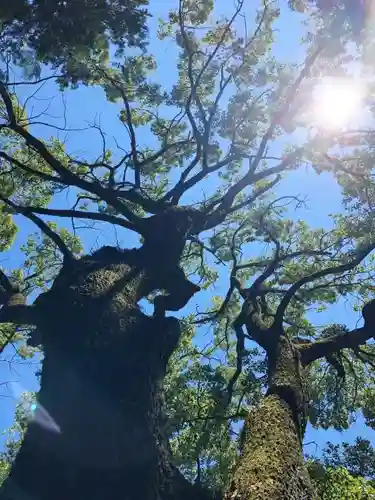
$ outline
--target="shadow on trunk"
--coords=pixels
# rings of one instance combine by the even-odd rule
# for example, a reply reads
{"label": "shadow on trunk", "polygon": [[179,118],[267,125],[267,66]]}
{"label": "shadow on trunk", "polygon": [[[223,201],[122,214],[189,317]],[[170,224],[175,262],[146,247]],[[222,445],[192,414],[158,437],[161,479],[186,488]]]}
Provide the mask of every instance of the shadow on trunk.
{"label": "shadow on trunk", "polygon": [[[145,244],[141,249],[120,251],[108,246],[62,269],[51,290],[37,299],[36,305],[39,309],[39,323],[30,342],[43,345],[44,356],[38,404],[11,472],[0,493],[0,499],[24,500],[111,499],[184,499],[186,494],[195,498],[204,498],[173,467],[161,424],[163,408],[162,386],[169,357],[178,344],[180,333],[178,319],[164,317],[164,309],[180,308],[199,288],[187,280],[179,267],[163,268],[163,274],[158,275],[152,266],[147,265],[151,258]],[[170,294],[160,297],[158,304],[162,311],[152,317],[143,314],[138,305],[140,299],[156,289],[165,289],[171,293],[176,286],[181,292],[179,296]]]}

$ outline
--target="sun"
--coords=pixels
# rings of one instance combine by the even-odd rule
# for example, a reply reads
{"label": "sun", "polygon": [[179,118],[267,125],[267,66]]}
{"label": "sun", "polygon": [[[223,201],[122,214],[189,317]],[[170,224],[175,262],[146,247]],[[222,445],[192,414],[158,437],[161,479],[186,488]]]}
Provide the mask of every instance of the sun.
{"label": "sun", "polygon": [[362,109],[361,105],[364,95],[363,89],[360,84],[350,81],[342,79],[327,79],[316,86],[313,95],[312,113],[315,122],[320,128],[333,129],[341,129],[346,127],[354,120],[358,117]]}

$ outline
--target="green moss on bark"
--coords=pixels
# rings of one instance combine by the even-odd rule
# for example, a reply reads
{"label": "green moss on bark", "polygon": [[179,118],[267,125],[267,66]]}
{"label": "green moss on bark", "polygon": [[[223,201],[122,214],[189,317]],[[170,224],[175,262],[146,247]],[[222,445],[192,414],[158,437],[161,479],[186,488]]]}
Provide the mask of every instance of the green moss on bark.
{"label": "green moss on bark", "polygon": [[305,390],[299,354],[287,337],[283,335],[277,335],[273,346],[268,349],[268,369],[269,389],[262,403],[251,412],[245,425],[241,457],[225,499],[232,500],[316,500],[316,495],[304,463],[301,446],[306,422],[306,410],[307,396]]}
{"label": "green moss on bark", "polygon": [[304,462],[300,446],[299,438],[291,409],[278,395],[271,394],[251,413],[246,423],[244,444],[239,464],[234,474],[232,482],[224,499],[228,500],[309,500],[316,499]]}
{"label": "green moss on bark", "polygon": [[301,364],[300,359],[300,355],[290,340],[285,336],[281,334],[274,349],[268,353],[268,367],[269,387],[268,394],[277,394],[287,403],[292,412],[301,445],[306,427],[307,419],[307,404],[308,398],[304,376],[304,369]]}

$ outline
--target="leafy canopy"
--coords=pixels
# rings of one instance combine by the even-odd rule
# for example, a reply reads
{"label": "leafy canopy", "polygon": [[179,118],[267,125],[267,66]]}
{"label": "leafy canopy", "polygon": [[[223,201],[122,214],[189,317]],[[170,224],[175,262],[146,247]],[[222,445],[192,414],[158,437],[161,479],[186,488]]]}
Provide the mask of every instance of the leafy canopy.
{"label": "leafy canopy", "polygon": [[0,43],[1,60],[6,64],[11,62],[24,68],[26,77],[36,77],[40,75],[42,64],[48,64],[66,74],[63,80],[75,82],[79,79],[77,73],[82,72],[86,61],[91,60],[104,63],[108,61],[111,44],[117,47],[120,54],[128,46],[143,48],[147,32],[146,23],[147,16],[147,0],[100,0],[96,1],[54,0],[46,2],[42,0],[16,0],[12,2],[2,2],[0,9],[0,28],[2,33]]}
{"label": "leafy canopy", "polygon": [[[305,5],[304,15],[271,2],[248,3],[237,1],[233,10],[216,3],[182,0],[173,4],[160,22],[157,35],[147,47],[143,46],[145,14],[141,3],[108,2],[96,8],[77,2],[14,2],[0,11],[4,35],[1,41],[13,57],[3,57],[0,84],[0,183],[2,251],[17,252],[17,263],[3,266],[6,274],[13,277],[30,300],[51,284],[64,260],[76,258],[94,246],[97,233],[115,227],[117,239],[111,243],[139,244],[145,217],[162,211],[173,205],[193,205],[202,217],[189,236],[183,259],[185,270],[202,285],[198,314],[185,314],[183,338],[171,361],[166,383],[169,438],[178,464],[189,478],[218,487],[225,483],[240,446],[239,426],[248,411],[260,400],[267,386],[265,358],[260,336],[237,337],[232,326],[247,292],[254,298],[253,333],[278,321],[297,345],[327,341],[324,345],[344,346],[310,360],[306,371],[311,395],[310,421],[314,426],[346,428],[359,410],[363,410],[369,425],[373,425],[375,393],[373,366],[374,348],[370,341],[365,347],[346,342],[347,327],[331,325],[324,311],[339,301],[347,300],[353,310],[373,295],[373,171],[374,135],[370,125],[343,124],[332,130],[322,123],[311,99],[318,85],[329,76],[351,83],[358,72],[368,83],[362,105],[372,120],[373,71],[360,42],[353,46],[353,30],[345,23],[340,33],[330,31],[337,11],[326,12]],[[58,125],[36,100],[46,81],[56,96],[95,90],[119,120],[106,128],[98,121],[77,131],[67,117],[68,105]],[[300,185],[321,175],[342,200],[342,205],[322,227],[307,222],[309,201],[297,192]],[[293,61],[276,51],[291,23],[302,28],[300,52]],[[2,343],[19,342],[26,333],[4,324]],[[163,48],[170,48],[177,65],[168,60],[168,79],[164,79]],[[90,154],[77,152],[76,137],[88,140]],[[145,49],[112,52],[110,42],[122,49],[125,43]],[[94,87],[64,90],[68,82]],[[84,17],[88,19],[83,32],[76,23]],[[45,30],[52,22],[56,30]],[[308,193],[318,199],[320,192]]]}

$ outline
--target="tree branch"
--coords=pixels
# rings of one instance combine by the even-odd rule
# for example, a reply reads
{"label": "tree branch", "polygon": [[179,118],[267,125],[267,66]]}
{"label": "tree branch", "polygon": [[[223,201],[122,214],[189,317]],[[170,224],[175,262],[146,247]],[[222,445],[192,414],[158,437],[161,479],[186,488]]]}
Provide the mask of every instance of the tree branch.
{"label": "tree branch", "polygon": [[25,172],[38,177],[44,180],[44,181],[58,183],[62,181],[57,177],[52,176],[43,172],[38,171],[31,168],[26,165],[17,159],[13,157],[2,151],[0,151],[0,157],[4,159],[10,163],[15,165]]}
{"label": "tree branch", "polygon": [[289,109],[289,107],[295,97],[296,93],[302,82],[307,77],[308,77],[313,66],[324,46],[321,46],[311,55],[306,60],[304,66],[298,77],[296,79],[286,92],[285,101],[280,110],[276,113],[272,120],[268,129],[262,138],[258,151],[251,165],[251,171],[255,172],[266,149],[268,143],[280,122]]}
{"label": "tree branch", "polygon": [[[14,331],[13,329],[5,338],[3,342],[0,346],[0,355],[2,355],[2,354],[6,348],[13,339],[16,333],[15,329]],[[1,310],[0,312],[0,323],[1,321]]]}
{"label": "tree branch", "polygon": [[[0,311],[0,323],[14,323],[15,325],[28,324],[35,324],[36,320],[35,306],[27,306],[25,297],[20,291],[19,285],[13,283],[0,268],[0,303],[2,307]],[[0,354],[2,353],[6,346],[12,339],[15,333],[13,331],[5,340],[4,344],[0,348]]]}
{"label": "tree branch", "polygon": [[352,349],[356,350],[360,345],[364,345],[367,341],[375,335],[375,302],[374,300],[365,305],[362,312],[365,319],[364,327],[323,339],[313,343],[299,344],[295,346],[299,351],[301,355],[301,362],[306,366],[318,359],[329,356],[342,350],[343,349]]}
{"label": "tree branch", "polygon": [[0,323],[11,323],[15,325],[37,325],[39,316],[39,311],[36,306],[32,305],[14,305],[9,307],[5,306],[0,310]]}
{"label": "tree branch", "polygon": [[64,74],[54,74],[56,75],[51,75],[47,77],[43,77],[36,80],[30,81],[26,80],[22,81],[17,81],[6,83],[3,84],[7,87],[19,86],[22,85],[22,86],[27,85],[36,85],[42,83],[43,83],[52,79],[64,78],[64,77],[68,75]]}
{"label": "tree branch", "polygon": [[243,7],[244,0],[239,0],[234,13],[229,21],[226,25],[215,47],[203,65],[194,82],[192,63],[193,54],[190,48],[189,40],[185,28],[182,12],[182,0],[180,0],[179,15],[179,22],[182,36],[185,48],[188,53],[189,62],[188,65],[188,76],[191,89],[187,104],[190,109],[191,100],[194,99],[197,105],[199,114],[204,127],[204,131],[202,139],[203,153],[203,166],[205,170],[207,167],[207,148],[209,141],[213,116],[224,89],[219,92],[215,100],[213,109],[209,114],[209,118],[207,119],[205,110],[203,106],[197,91],[199,87],[201,79],[222,46],[228,34],[229,34],[233,24]]}
{"label": "tree branch", "polygon": [[132,223],[118,217],[108,214],[101,213],[97,212],[90,212],[71,209],[54,209],[30,206],[17,206],[17,212],[23,215],[27,216],[34,213],[65,218],[71,218],[73,217],[81,219],[86,219],[96,221],[101,221],[106,222],[120,226],[133,231],[137,231],[137,230]]}
{"label": "tree branch", "polygon": [[243,201],[231,207],[228,213],[231,214],[245,207],[247,207],[253,204],[257,199],[275,186],[281,180],[281,176],[277,174],[276,178],[263,187],[257,190],[250,196]]}
{"label": "tree branch", "polygon": [[236,323],[235,322],[234,327],[237,339],[236,344],[236,369],[227,386],[227,390],[228,406],[232,399],[235,385],[242,372],[243,366],[243,359],[245,347],[245,336],[243,330],[243,326]]}
{"label": "tree branch", "polygon": [[183,146],[188,145],[192,143],[192,141],[188,139],[184,140],[183,140],[172,143],[168,143],[166,144],[161,148],[153,154],[147,157],[143,160],[138,163],[141,168],[153,162],[170,150],[174,148],[178,149]]}
{"label": "tree branch", "polygon": [[[206,119],[205,112],[199,97],[197,93],[197,89],[199,85],[199,81],[207,67],[209,63],[203,66],[203,70],[199,74],[196,81],[194,81],[193,72],[193,53],[191,49],[189,41],[185,28],[183,14],[183,0],[179,0],[179,25],[181,32],[182,38],[184,43],[184,47],[188,55],[188,77],[190,85],[190,92],[187,101],[186,106],[186,110],[188,114],[192,115],[190,108],[191,103],[194,98],[197,105],[201,120],[206,126]],[[191,124],[193,129],[194,135],[198,133],[201,139],[201,135],[197,127],[194,118]],[[221,42],[219,42],[217,49],[219,48]]]}
{"label": "tree branch", "polygon": [[245,188],[250,185],[271,175],[281,173],[298,155],[305,148],[302,147],[291,153],[278,165],[258,173],[255,173],[265,152],[267,145],[280,121],[289,108],[289,106],[293,99],[302,81],[308,76],[313,65],[323,48],[318,48],[306,61],[304,67],[296,80],[288,90],[284,103],[280,111],[275,114],[267,131],[262,138],[261,142],[256,155],[252,159],[248,172],[233,186],[228,190],[216,212],[211,215],[220,218],[225,217],[232,205],[236,196]]}
{"label": "tree branch", "polygon": [[292,285],[288,290],[278,306],[275,317],[275,324],[281,328],[285,312],[290,302],[297,291],[303,286],[311,282],[333,274],[339,274],[350,270],[354,268],[375,249],[375,241],[361,250],[358,249],[356,257],[349,262],[338,266],[327,268],[304,277]]}
{"label": "tree branch", "polygon": [[245,325],[248,332],[249,337],[256,342],[260,346],[267,351],[269,347],[270,338],[269,333],[267,328],[263,328],[260,324],[253,320],[258,312],[255,303],[257,297],[256,294],[248,293],[250,291],[243,288],[237,277],[232,277],[232,286],[237,289],[239,293],[244,300],[240,313],[234,321],[233,323],[233,327],[237,333]]}
{"label": "tree branch", "polygon": [[[230,187],[226,193],[222,198],[218,208],[208,216],[206,227],[209,228],[214,227],[212,224],[216,225],[224,220],[228,213],[231,213],[233,203],[236,197],[242,190],[251,185],[272,175],[279,174],[286,169],[289,164],[293,161],[304,148],[300,147],[294,152],[286,156],[280,164],[257,173],[253,172],[251,165],[248,171],[237,183]],[[269,189],[270,189],[279,182],[281,176],[277,175],[276,179],[270,182],[269,185],[264,188],[260,188],[257,197],[264,193]]]}
{"label": "tree branch", "polygon": [[18,291],[17,287],[16,289],[15,287],[11,281],[1,269],[0,270],[0,291],[4,293],[7,297],[8,296]]}
{"label": "tree branch", "polygon": [[[206,149],[211,131],[212,122],[223,94],[228,85],[236,76],[243,66],[246,59],[243,55],[256,38],[264,21],[267,10],[267,5],[265,5],[262,15],[252,37],[245,44],[241,49],[236,49],[226,60],[220,68],[221,78],[219,86],[219,90],[209,113],[208,120],[205,117],[203,108],[200,108],[201,115],[203,114],[204,133],[203,136],[199,132],[192,115],[188,116],[194,130],[194,134],[199,136],[199,141],[197,149],[197,154],[189,166],[185,169],[176,185],[165,195],[164,199],[168,199],[172,197],[174,203],[177,203],[183,193],[192,187],[209,174],[218,170],[232,161],[238,160],[247,156],[245,155],[229,155],[215,165],[208,167]],[[231,19],[227,25],[219,41],[203,66],[194,82],[192,71],[192,60],[193,54],[190,50],[189,44],[183,24],[181,6],[180,2],[180,15],[179,15],[185,47],[188,53],[188,73],[190,85],[192,90],[189,95],[186,105],[189,111],[192,98],[197,95],[195,94],[201,78],[225,39],[225,37],[237,17],[243,6],[243,1],[239,1],[235,11]],[[234,70],[231,68],[228,78],[224,78],[224,66],[230,59],[241,53],[244,61]],[[203,169],[189,180],[185,182],[188,176],[193,169],[200,161],[203,154]]]}
{"label": "tree branch", "polygon": [[[331,256],[331,253],[323,250],[322,251],[318,250],[317,251],[313,250],[305,250],[299,251],[292,252],[288,254],[280,256],[278,262],[280,263],[286,260],[304,256]],[[255,262],[251,262],[243,264],[239,264],[237,267],[237,270],[245,269],[247,268],[256,266],[259,267],[267,266],[272,263],[272,259],[267,259],[267,260]]]}
{"label": "tree branch", "polygon": [[113,78],[108,75],[105,71],[101,71],[102,75],[104,75],[111,83],[120,93],[125,107],[126,117],[126,123],[129,132],[130,138],[131,156],[133,161],[135,180],[135,187],[139,189],[141,186],[140,169],[140,165],[138,159],[137,147],[135,131],[132,120],[132,115],[130,106],[129,101],[121,82],[117,81]]}
{"label": "tree branch", "polygon": [[74,258],[72,254],[60,236],[56,233],[41,219],[35,215],[31,212],[25,211],[22,209],[25,207],[19,207],[9,199],[4,198],[0,196],[0,200],[9,206],[17,213],[23,215],[31,221],[47,236],[52,240],[62,253],[65,263],[73,262]]}
{"label": "tree branch", "polygon": [[241,158],[237,155],[229,155],[222,160],[213,165],[201,170],[188,180],[186,180],[188,176],[193,169],[199,162],[201,156],[196,156],[189,165],[182,173],[179,180],[174,187],[167,192],[162,199],[162,201],[166,201],[172,198],[176,204],[186,191],[194,186],[208,175],[217,171],[224,166],[228,165],[232,161],[240,159]]}
{"label": "tree branch", "polygon": [[127,208],[125,204],[118,200],[116,192],[102,187],[99,183],[87,181],[70,171],[66,169],[62,163],[52,155],[43,142],[31,134],[23,127],[18,124],[16,118],[10,96],[4,84],[0,80],[0,94],[4,102],[10,122],[8,127],[21,136],[25,140],[26,144],[32,147],[50,166],[61,178],[55,182],[60,182],[72,186],[78,187],[94,194],[113,207],[117,211],[121,213],[130,220],[141,233],[142,231],[142,219],[134,214],[132,211]]}

